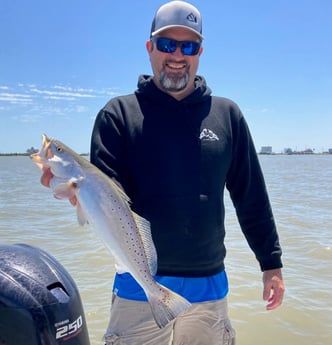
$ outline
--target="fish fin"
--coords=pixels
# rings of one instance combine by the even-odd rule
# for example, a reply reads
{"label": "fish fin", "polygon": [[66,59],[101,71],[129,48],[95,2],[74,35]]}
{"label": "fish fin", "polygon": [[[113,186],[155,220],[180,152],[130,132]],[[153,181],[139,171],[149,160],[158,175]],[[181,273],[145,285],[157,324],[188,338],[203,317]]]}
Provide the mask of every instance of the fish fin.
{"label": "fish fin", "polygon": [[145,253],[148,261],[148,265],[150,270],[151,275],[155,275],[157,272],[157,254],[155,246],[152,237],[151,231],[150,222],[144,218],[133,212],[132,213],[139,230],[144,248]]}
{"label": "fish fin", "polygon": [[122,264],[116,263],[115,264],[116,273],[121,274],[128,272],[130,271],[123,266],[120,265]]}
{"label": "fish fin", "polygon": [[76,179],[71,179],[68,181],[65,180],[54,176],[50,181],[50,186],[53,191],[54,196],[58,199],[70,199],[74,197],[76,193],[76,191],[79,186],[79,184],[80,180]]}
{"label": "fish fin", "polygon": [[77,187],[77,181],[75,180],[70,180],[68,181],[54,176],[50,181],[50,186],[53,191],[54,196],[58,199],[70,199],[75,196],[76,191]]}
{"label": "fish fin", "polygon": [[187,310],[192,305],[187,300],[178,294],[161,285],[157,283],[159,288],[159,293],[156,295],[151,295],[147,296],[152,312],[154,318],[159,328],[165,327],[169,322],[173,320],[181,313]]}
{"label": "fish fin", "polygon": [[76,206],[77,214],[77,218],[79,225],[84,226],[85,224],[89,224],[89,222],[83,209],[79,201],[77,201]]}
{"label": "fish fin", "polygon": [[109,179],[111,184],[114,189],[123,200],[130,205],[131,203],[129,196],[126,194],[119,182],[112,178]]}
{"label": "fish fin", "polygon": [[65,183],[58,184],[53,188],[53,193],[56,199],[70,199],[75,196],[75,190],[70,182]]}

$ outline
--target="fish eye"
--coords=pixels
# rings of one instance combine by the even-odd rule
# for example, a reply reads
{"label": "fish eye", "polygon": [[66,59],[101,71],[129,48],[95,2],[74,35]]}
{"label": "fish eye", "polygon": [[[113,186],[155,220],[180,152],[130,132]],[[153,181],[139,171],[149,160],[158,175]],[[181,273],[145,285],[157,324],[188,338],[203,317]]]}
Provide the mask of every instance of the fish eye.
{"label": "fish eye", "polygon": [[63,149],[59,146],[56,147],[57,152],[61,153],[62,151],[63,153]]}

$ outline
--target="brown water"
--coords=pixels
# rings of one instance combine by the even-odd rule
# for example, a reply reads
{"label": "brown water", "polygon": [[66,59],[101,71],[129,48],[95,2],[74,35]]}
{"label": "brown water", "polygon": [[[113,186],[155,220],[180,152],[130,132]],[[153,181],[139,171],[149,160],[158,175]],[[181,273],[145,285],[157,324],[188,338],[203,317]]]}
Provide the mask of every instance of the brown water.
{"label": "brown water", "polygon": [[[265,344],[272,345],[332,345],[332,294],[331,290],[332,266],[332,155],[315,155],[313,156],[260,156],[283,247],[284,275],[287,290],[283,306],[272,312],[265,311],[265,304],[262,300],[262,290],[261,275],[258,265],[247,245],[237,223],[231,204],[227,197],[227,235],[226,242],[228,250],[226,263],[230,284],[229,302],[231,319],[237,332],[237,345]],[[40,247],[56,257],[66,268],[75,280],[79,288],[84,305],[92,345],[102,344],[102,338],[108,321],[112,283],[114,270],[112,258],[101,242],[88,227],[77,226],[74,208],[68,202],[54,200],[49,190],[39,184],[40,173],[28,157],[0,157],[0,236],[2,244],[26,243]]]}

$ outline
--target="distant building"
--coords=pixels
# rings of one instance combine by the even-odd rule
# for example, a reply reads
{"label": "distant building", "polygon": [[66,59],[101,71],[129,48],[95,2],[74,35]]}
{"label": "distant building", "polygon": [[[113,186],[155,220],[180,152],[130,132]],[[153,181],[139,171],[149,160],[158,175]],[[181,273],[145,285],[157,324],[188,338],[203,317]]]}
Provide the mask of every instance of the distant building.
{"label": "distant building", "polygon": [[329,154],[332,154],[332,148],[329,148],[328,150]]}
{"label": "distant building", "polygon": [[261,149],[260,154],[272,154],[272,146],[262,146]]}
{"label": "distant building", "polygon": [[36,149],[33,147],[29,148],[26,150],[26,152],[29,156],[30,155],[35,153],[38,152],[38,149]]}

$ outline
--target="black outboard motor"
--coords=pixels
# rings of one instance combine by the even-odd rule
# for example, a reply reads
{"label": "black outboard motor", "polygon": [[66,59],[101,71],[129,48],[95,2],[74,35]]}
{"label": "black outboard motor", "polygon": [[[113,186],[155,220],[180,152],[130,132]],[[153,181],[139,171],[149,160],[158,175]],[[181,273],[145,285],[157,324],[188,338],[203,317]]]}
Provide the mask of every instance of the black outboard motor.
{"label": "black outboard motor", "polygon": [[38,248],[22,244],[0,245],[0,345],[90,345],[85,317],[79,293],[75,283],[66,270],[50,255]]}

